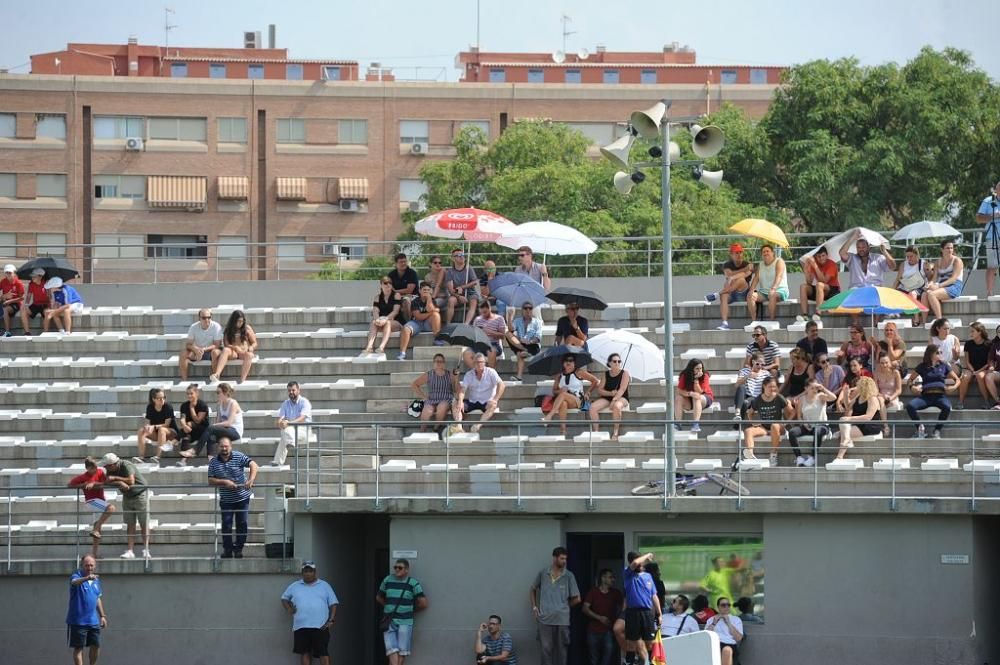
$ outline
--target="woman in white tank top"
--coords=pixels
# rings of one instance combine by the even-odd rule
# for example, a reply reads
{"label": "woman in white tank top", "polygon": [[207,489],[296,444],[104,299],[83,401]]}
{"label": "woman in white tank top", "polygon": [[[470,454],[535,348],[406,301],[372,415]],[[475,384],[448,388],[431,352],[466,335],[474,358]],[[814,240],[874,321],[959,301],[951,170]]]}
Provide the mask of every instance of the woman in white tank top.
{"label": "woman in white tank top", "polygon": [[946,240],[941,243],[942,254],[933,278],[928,284],[920,300],[929,308],[935,319],[940,319],[942,315],[941,302],[956,298],[961,295],[963,287],[964,271],[964,261],[954,253],[954,241]]}

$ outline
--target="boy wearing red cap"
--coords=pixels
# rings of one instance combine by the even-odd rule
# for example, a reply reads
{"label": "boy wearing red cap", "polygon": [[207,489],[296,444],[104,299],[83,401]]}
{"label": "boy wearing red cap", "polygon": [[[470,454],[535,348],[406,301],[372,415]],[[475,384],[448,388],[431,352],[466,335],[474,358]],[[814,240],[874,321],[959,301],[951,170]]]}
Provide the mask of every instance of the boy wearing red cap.
{"label": "boy wearing red cap", "polygon": [[724,287],[717,293],[708,293],[705,298],[709,303],[719,300],[722,324],[716,329],[723,330],[729,330],[728,317],[730,303],[745,302],[749,292],[749,287],[754,271],[754,265],[744,259],[744,248],[738,243],[733,243],[729,249],[730,258],[723,266],[723,271],[725,278]]}

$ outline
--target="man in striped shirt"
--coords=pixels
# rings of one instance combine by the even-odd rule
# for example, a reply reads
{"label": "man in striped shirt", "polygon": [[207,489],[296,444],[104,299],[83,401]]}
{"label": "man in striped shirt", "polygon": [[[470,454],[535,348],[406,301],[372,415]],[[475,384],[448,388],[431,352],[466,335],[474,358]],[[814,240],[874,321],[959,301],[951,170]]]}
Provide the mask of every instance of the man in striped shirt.
{"label": "man in striped shirt", "polygon": [[491,348],[487,358],[489,367],[495,368],[497,359],[503,357],[503,349],[502,344],[507,332],[507,325],[504,317],[494,314],[490,303],[485,299],[480,305],[480,314],[475,318],[473,325],[483,331],[490,340]]}
{"label": "man in striped shirt", "polygon": [[768,339],[767,334],[767,330],[762,326],[756,326],[753,331],[752,335],[753,339],[746,347],[746,355],[744,367],[750,367],[752,355],[756,352],[761,353],[764,357],[765,367],[776,380],[780,376],[781,368],[780,348],[777,342]]}
{"label": "man in striped shirt", "polygon": [[393,573],[384,577],[375,600],[383,607],[383,619],[389,619],[389,625],[383,633],[384,645],[390,665],[403,665],[406,657],[411,653],[412,634],[415,612],[425,609],[429,604],[419,581],[409,576],[409,561],[405,559],[397,559],[393,567]]}
{"label": "man in striped shirt", "polygon": [[[223,553],[220,558],[243,558],[242,551],[247,537],[249,504],[252,496],[252,490],[258,470],[258,465],[248,456],[238,451],[233,451],[231,440],[224,436],[218,439],[219,452],[209,463],[208,476],[209,484],[218,488],[222,518]],[[235,544],[232,535],[234,519],[236,524],[236,535]],[[244,473],[246,468],[250,468],[249,477]]]}

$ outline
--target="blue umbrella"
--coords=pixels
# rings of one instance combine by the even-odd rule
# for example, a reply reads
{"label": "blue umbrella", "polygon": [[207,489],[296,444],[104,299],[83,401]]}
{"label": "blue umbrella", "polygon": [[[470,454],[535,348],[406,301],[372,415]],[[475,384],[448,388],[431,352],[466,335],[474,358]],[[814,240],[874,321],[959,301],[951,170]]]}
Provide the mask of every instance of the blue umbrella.
{"label": "blue umbrella", "polygon": [[491,295],[510,306],[517,308],[527,301],[536,306],[545,301],[546,297],[543,286],[525,273],[502,273],[488,282]]}

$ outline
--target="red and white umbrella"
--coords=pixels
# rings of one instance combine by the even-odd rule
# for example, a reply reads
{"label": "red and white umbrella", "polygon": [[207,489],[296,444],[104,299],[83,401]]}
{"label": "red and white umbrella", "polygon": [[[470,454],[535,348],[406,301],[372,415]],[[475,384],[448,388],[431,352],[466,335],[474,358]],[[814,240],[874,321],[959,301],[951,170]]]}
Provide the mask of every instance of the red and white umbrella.
{"label": "red and white umbrella", "polygon": [[506,218],[493,212],[472,208],[462,208],[441,211],[420,219],[415,225],[415,230],[421,234],[450,239],[463,239],[467,241],[494,241],[504,233],[518,226]]}

